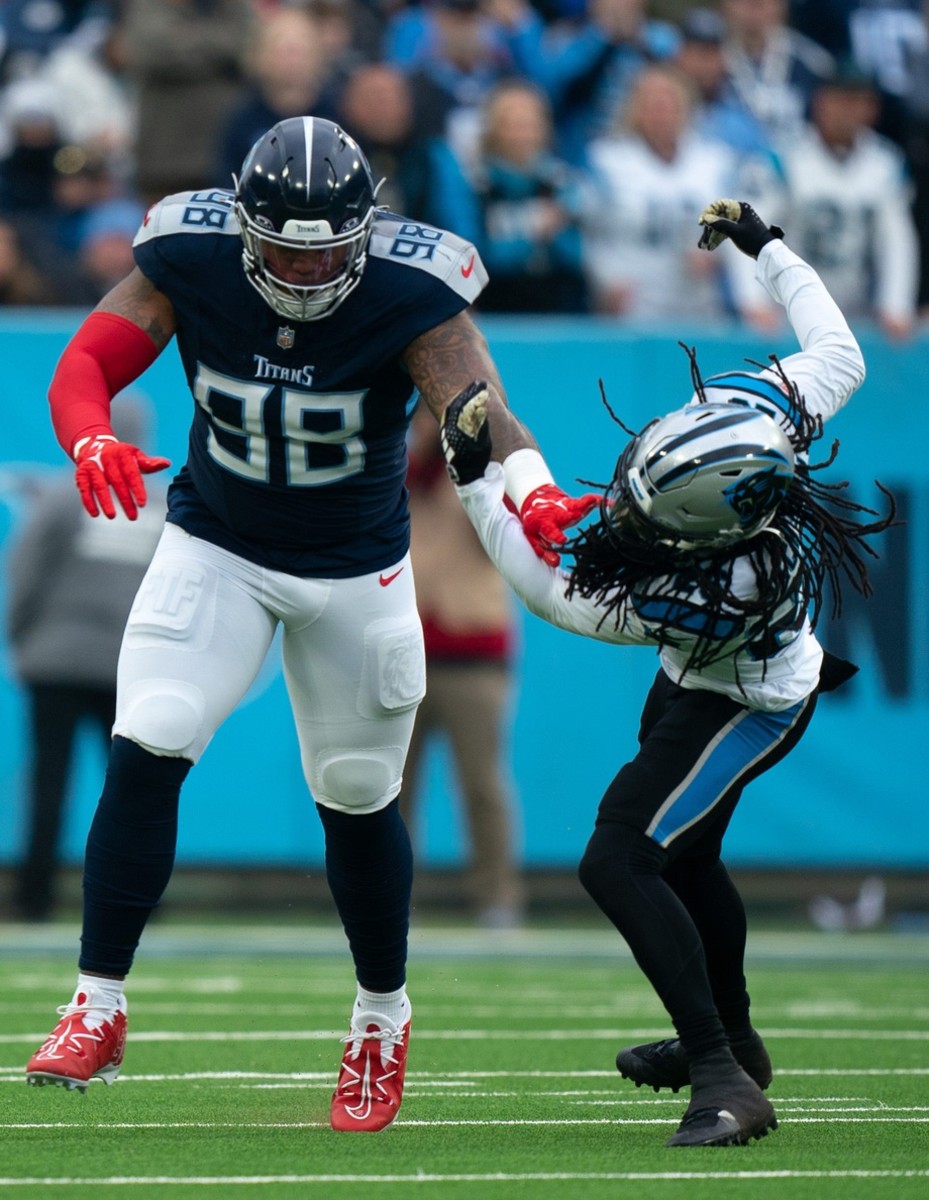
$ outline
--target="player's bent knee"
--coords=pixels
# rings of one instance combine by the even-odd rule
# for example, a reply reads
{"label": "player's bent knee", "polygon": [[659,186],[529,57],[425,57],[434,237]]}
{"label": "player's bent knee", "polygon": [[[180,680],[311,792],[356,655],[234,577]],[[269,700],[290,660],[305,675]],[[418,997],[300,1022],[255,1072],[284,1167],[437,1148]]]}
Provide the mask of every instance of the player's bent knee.
{"label": "player's bent knee", "polygon": [[197,687],[180,681],[163,681],[149,680],[129,688],[128,693],[120,706],[114,733],[126,738],[157,755],[180,756],[196,761],[202,751],[201,743],[205,709],[203,695]]}
{"label": "player's bent knee", "polygon": [[588,843],[578,868],[578,877],[585,890],[595,899],[614,890],[619,880],[630,875],[662,874],[667,862],[667,853],[647,835],[631,826],[616,822],[604,822],[597,826]]}
{"label": "player's bent knee", "polygon": [[403,751],[401,747],[378,748],[377,754],[352,752],[330,754],[318,764],[311,786],[315,799],[324,807],[357,814],[371,813],[383,808],[393,800],[399,791],[403,760]]}

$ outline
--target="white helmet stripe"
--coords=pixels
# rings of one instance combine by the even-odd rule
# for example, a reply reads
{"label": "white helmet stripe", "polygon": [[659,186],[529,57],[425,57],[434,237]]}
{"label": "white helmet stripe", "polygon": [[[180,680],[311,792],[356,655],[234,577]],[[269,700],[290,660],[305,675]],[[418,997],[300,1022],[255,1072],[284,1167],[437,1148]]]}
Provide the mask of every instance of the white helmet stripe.
{"label": "white helmet stripe", "polygon": [[311,182],[310,178],[312,167],[312,150],[314,127],[314,120],[310,117],[306,117],[303,122],[305,145],[305,150],[306,178],[305,182],[306,190],[306,195],[309,196],[311,189]]}

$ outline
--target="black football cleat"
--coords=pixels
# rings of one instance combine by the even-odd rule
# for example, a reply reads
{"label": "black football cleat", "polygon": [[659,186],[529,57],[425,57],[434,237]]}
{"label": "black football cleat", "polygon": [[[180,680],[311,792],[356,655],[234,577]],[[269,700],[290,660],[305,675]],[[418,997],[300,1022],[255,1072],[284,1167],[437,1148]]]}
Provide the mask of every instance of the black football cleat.
{"label": "black football cleat", "polygon": [[711,1076],[693,1086],[690,1103],[676,1132],[666,1143],[667,1147],[688,1146],[719,1146],[742,1145],[765,1136],[778,1127],[774,1109],[757,1084],[741,1069],[734,1072],[727,1072],[715,1078]]}
{"label": "black football cleat", "polygon": [[[638,1088],[644,1084],[652,1087],[657,1092],[666,1087],[675,1093],[690,1083],[690,1072],[688,1060],[679,1040],[672,1038],[620,1050],[616,1058],[616,1066],[623,1078],[631,1079]],[[753,1030],[750,1040],[731,1048],[739,1064],[763,1091],[770,1085],[773,1075],[771,1061],[760,1035]]]}
{"label": "black football cleat", "polygon": [[673,1038],[621,1049],[616,1056],[616,1066],[623,1078],[632,1080],[636,1086],[649,1085],[657,1092],[664,1088],[668,1088],[675,1093],[690,1083],[689,1062],[678,1038]]}

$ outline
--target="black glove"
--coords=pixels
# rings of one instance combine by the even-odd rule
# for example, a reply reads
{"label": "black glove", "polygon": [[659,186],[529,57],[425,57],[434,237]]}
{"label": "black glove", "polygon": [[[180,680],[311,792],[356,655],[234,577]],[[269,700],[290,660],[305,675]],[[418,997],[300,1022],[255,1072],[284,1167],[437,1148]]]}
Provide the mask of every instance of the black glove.
{"label": "black glove", "polygon": [[487,421],[488,385],[485,381],[475,381],[462,390],[449,404],[443,414],[440,429],[440,439],[451,479],[457,485],[462,486],[482,477],[491,457],[492,447],[490,432]]}
{"label": "black glove", "polygon": [[756,259],[763,246],[773,240],[784,237],[784,231],[776,225],[768,227],[748,203],[729,199],[720,199],[706,207],[697,220],[704,228],[697,247],[711,251],[716,249],[728,237],[741,252]]}

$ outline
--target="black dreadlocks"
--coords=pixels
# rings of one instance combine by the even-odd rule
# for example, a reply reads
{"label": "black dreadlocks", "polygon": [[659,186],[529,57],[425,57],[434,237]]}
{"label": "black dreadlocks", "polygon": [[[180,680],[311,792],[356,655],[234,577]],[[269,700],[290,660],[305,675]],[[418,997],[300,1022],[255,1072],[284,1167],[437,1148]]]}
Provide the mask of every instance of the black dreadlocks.
{"label": "black dreadlocks", "polygon": [[[840,444],[834,441],[827,459],[813,466],[803,457],[823,433],[822,417],[811,415],[795,385],[788,379],[776,355],[769,356],[793,408],[791,428],[785,430],[798,457],[793,480],[770,525],[747,540],[721,549],[684,549],[632,519],[610,520],[604,499],[600,518],[558,549],[573,558],[567,593],[592,598],[619,623],[623,608],[630,603],[643,609],[655,581],[668,576],[675,610],[666,605],[650,624],[660,645],[674,646],[679,644],[682,612],[694,642],[682,674],[736,654],[749,637],[753,656],[764,661],[777,650],[777,633],[800,624],[806,611],[814,628],[822,612],[827,581],[833,596],[832,616],[840,615],[843,578],[865,598],[872,593],[865,556],[879,557],[865,540],[897,523],[893,494],[876,482],[889,504],[884,517],[843,494],[849,482],[824,483],[813,474],[833,464]],[[736,559],[747,559],[758,581],[757,598],[745,600],[734,594],[733,575]],[[680,343],[689,357],[692,382],[699,402],[708,403],[694,349]],[[601,382],[601,400],[612,418],[631,439],[639,436],[624,424],[609,405]],[[867,514],[877,519],[870,522],[858,522],[852,514]],[[610,485],[578,481],[606,492]],[[764,364],[746,360],[763,370]]]}

